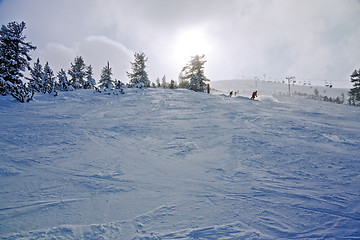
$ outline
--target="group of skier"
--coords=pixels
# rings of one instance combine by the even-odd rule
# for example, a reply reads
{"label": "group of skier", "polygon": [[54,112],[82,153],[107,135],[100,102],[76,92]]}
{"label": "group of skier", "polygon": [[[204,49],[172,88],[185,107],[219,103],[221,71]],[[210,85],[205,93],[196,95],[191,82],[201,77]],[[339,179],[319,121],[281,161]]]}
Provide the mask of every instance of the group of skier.
{"label": "group of skier", "polygon": [[[230,91],[229,96],[230,97],[232,97],[234,94],[235,98],[239,92],[240,91],[233,92],[235,91]],[[257,91],[254,91],[252,94],[252,95],[250,99],[254,100],[258,95],[257,96]]]}

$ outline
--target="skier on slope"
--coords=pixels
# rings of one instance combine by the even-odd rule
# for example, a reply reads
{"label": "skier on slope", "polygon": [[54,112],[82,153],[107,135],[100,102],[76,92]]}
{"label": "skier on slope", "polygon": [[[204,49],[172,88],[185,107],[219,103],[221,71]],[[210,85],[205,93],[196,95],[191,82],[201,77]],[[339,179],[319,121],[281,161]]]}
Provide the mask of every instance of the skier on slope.
{"label": "skier on slope", "polygon": [[257,91],[256,91],[252,93],[251,99],[253,99],[254,101],[255,97],[257,97]]}

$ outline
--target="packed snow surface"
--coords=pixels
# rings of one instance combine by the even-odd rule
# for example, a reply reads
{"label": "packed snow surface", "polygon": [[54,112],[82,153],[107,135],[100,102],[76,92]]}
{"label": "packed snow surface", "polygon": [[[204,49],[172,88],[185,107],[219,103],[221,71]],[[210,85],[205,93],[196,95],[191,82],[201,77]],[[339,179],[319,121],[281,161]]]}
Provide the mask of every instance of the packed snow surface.
{"label": "packed snow surface", "polygon": [[89,90],[62,92],[57,96],[37,94],[34,101],[22,105],[9,97],[0,97],[0,162],[0,239],[310,239],[352,239],[360,237],[360,108],[306,99],[301,97],[275,96],[254,101],[244,97],[230,98],[226,96],[192,92],[185,90],[149,89],[145,90],[127,90],[125,95],[102,95]]}

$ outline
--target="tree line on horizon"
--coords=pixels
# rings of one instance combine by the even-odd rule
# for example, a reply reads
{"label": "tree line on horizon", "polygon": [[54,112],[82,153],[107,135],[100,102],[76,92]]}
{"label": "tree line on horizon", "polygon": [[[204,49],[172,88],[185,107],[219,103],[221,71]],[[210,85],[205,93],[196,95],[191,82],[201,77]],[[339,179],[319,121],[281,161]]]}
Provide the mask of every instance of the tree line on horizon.
{"label": "tree line on horizon", "polygon": [[[57,91],[71,91],[79,89],[95,89],[99,92],[118,89],[123,94],[123,87],[134,88],[141,88],[156,87],[160,84],[151,84],[146,71],[146,62],[148,59],[144,53],[134,53],[134,63],[130,61],[132,72],[125,72],[130,80],[126,85],[120,81],[112,78],[112,71],[109,62],[102,69],[98,86],[93,76],[93,69],[91,65],[86,65],[84,60],[81,56],[77,56],[71,64],[70,69],[66,71],[62,69],[55,75],[48,62],[43,66],[38,58],[34,65],[30,66],[31,57],[29,52],[37,49],[31,42],[26,42],[26,36],[22,34],[26,27],[25,22],[18,23],[14,21],[2,26],[0,30],[0,95],[10,95],[21,102],[29,102],[33,97],[36,92],[43,93],[53,93],[57,96]],[[201,92],[205,91],[205,81],[210,81],[204,75],[204,55],[200,56],[197,55],[182,69],[179,86],[172,80],[169,85],[163,83],[163,87],[169,86],[171,88],[183,87],[194,91]],[[24,73],[27,69],[30,73],[30,77],[24,77]],[[29,82],[23,82],[24,78]]]}
{"label": "tree line on horizon", "polygon": [[[146,71],[146,62],[148,59],[144,53],[134,53],[134,62],[130,62],[131,66],[132,72],[126,72],[130,82],[126,85],[120,81],[112,79],[112,70],[109,63],[102,69],[98,87],[93,77],[92,66],[87,66],[81,56],[76,57],[67,72],[63,68],[58,72],[56,78],[47,61],[43,67],[38,59],[31,68],[30,64],[31,59],[30,52],[37,49],[31,42],[25,42],[26,36],[22,34],[27,25],[24,22],[18,23],[14,21],[2,26],[0,30],[0,94],[4,96],[9,94],[21,102],[27,102],[31,100],[36,92],[47,93],[55,93],[55,97],[58,91],[69,91],[79,89],[95,89],[99,92],[110,89],[119,89],[122,94],[124,87],[135,88],[161,87],[166,88],[184,88],[198,92],[204,92],[206,89],[206,82],[210,81],[204,74],[204,65],[206,62],[204,55],[191,57],[190,61],[181,71],[179,77],[179,85],[173,80],[168,84],[164,75],[161,85],[159,77],[152,85]],[[349,92],[349,105],[353,105],[360,106],[360,69],[354,71],[350,76],[350,80],[353,85]],[[30,71],[30,77],[23,77],[26,70]],[[29,81],[26,83],[22,82],[24,78]],[[66,75],[69,74],[70,78]]]}

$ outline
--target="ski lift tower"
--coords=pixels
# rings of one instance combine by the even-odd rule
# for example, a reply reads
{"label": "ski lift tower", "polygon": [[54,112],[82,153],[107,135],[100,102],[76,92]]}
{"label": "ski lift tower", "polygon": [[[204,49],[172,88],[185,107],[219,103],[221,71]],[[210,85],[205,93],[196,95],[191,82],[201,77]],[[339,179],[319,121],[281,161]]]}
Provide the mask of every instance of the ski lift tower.
{"label": "ski lift tower", "polygon": [[289,93],[288,93],[290,96],[290,83],[294,81],[295,77],[296,76],[287,76],[286,78],[288,81],[288,89]]}

